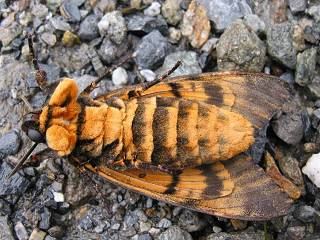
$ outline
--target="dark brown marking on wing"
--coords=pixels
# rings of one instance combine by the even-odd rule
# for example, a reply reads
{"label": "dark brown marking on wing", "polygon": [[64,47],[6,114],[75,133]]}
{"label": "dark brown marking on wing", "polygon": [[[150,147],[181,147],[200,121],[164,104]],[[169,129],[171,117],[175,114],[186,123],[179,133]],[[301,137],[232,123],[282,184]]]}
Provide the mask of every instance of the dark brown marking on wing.
{"label": "dark brown marking on wing", "polygon": [[79,141],[81,133],[83,125],[85,121],[86,112],[85,109],[86,108],[84,104],[80,101],[78,101],[78,102],[80,106],[80,112],[78,116],[77,123],[77,130],[76,132],[77,138]]}
{"label": "dark brown marking on wing", "polygon": [[218,85],[210,83],[204,83],[203,85],[205,92],[205,93],[208,97],[208,100],[207,98],[206,103],[215,105],[218,107],[224,106],[223,105],[223,89]]}
{"label": "dark brown marking on wing", "polygon": [[156,106],[159,107],[175,107],[177,100],[173,98],[169,98],[157,97],[156,100]]}
{"label": "dark brown marking on wing", "polygon": [[175,174],[173,175],[172,176],[172,181],[167,187],[166,192],[165,190],[164,194],[174,194],[176,191],[176,186],[178,185],[179,181],[179,174]]}
{"label": "dark brown marking on wing", "polygon": [[48,105],[48,107],[47,116],[45,120],[45,125],[44,123],[45,127],[44,131],[45,133],[47,129],[48,129],[51,117],[52,117],[53,107],[50,105]]}
{"label": "dark brown marking on wing", "polygon": [[184,87],[180,84],[175,82],[169,82],[168,85],[170,86],[172,93],[176,96],[174,97],[181,98],[182,98],[182,96],[179,90],[183,88]]}
{"label": "dark brown marking on wing", "polygon": [[201,171],[201,175],[205,176],[206,178],[205,183],[207,187],[206,188],[203,193],[203,194],[208,195],[212,195],[216,196],[220,195],[220,190],[223,190],[223,185],[222,183],[223,179],[219,178],[216,174],[217,172],[212,171],[212,165],[204,165],[206,164],[197,167],[197,169]]}

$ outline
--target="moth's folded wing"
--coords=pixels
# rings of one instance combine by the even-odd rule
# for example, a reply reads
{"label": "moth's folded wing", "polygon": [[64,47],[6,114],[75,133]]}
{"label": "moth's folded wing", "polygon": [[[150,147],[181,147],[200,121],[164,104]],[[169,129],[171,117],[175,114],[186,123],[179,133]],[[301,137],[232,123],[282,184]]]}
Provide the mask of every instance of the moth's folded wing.
{"label": "moth's folded wing", "polygon": [[[123,171],[115,171],[105,167],[98,167],[98,173],[108,180],[133,190],[136,190],[141,193],[146,195],[150,195],[150,193],[157,194],[160,196],[172,196],[183,199],[187,198],[200,200],[203,199],[213,199],[228,195],[232,193],[234,185],[229,172],[222,163],[217,162],[217,163],[211,165],[204,168],[199,167],[197,168],[190,168],[183,170],[180,174],[172,175],[165,172],[139,169],[135,169]],[[161,199],[165,201],[167,199]]]}
{"label": "moth's folded wing", "polygon": [[[270,75],[259,73],[231,72],[224,72],[220,73],[207,73],[191,76],[193,75],[176,77],[155,85],[145,91],[141,92],[141,97],[156,96],[170,97],[201,101],[210,104],[239,113],[247,118],[256,128],[262,128],[290,97],[290,94],[285,82],[278,78]],[[117,90],[99,98],[99,100],[105,100],[112,97],[118,97],[127,99],[131,92],[142,87],[138,85]]]}
{"label": "moth's folded wing", "polygon": [[[170,175],[164,173],[160,173],[149,170],[129,170],[121,172],[104,167],[99,167],[97,171],[90,165],[85,165],[89,170],[96,172],[108,181],[158,200],[181,206],[214,215],[229,218],[248,220],[265,220],[287,214],[292,201],[289,198],[264,172],[261,168],[255,165],[248,157],[243,156],[239,156],[223,163],[224,168],[223,172],[227,170],[230,175],[231,179],[227,181],[225,186],[223,181],[216,185],[212,177],[213,183],[208,184],[208,180],[204,181],[198,178],[193,185],[187,183],[184,190],[184,183],[192,176],[198,175],[198,177],[205,175],[207,179],[211,179],[208,169],[204,175],[203,171],[210,168],[187,170],[180,175],[182,182],[171,176],[168,180],[163,180]],[[202,171],[202,174],[195,174],[196,171]],[[166,184],[158,184],[161,182]],[[219,169],[221,165],[216,168]]]}

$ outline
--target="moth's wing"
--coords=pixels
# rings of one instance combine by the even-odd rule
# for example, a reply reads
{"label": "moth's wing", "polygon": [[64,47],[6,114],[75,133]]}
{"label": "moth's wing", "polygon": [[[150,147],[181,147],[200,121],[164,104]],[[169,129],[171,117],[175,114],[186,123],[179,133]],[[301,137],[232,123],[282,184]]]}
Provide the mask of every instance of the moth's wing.
{"label": "moth's wing", "polygon": [[[176,77],[155,85],[145,91],[141,91],[141,97],[155,96],[182,98],[192,100],[202,101],[209,104],[236,112],[244,116],[257,128],[263,127],[270,119],[282,106],[291,96],[285,82],[273,76],[265,74],[259,73],[229,72],[223,72],[221,73],[204,73],[204,74]],[[106,100],[113,97],[119,97],[126,100],[135,91],[141,89],[141,85],[137,85],[111,92],[98,98],[101,100]]]}
{"label": "moth's wing", "polygon": [[[181,175],[185,174],[186,178],[175,178],[165,173],[138,169],[122,171],[117,171],[104,167],[94,168],[89,164],[85,165],[89,170],[96,172],[105,179],[115,184],[137,192],[158,200],[181,206],[209,214],[229,218],[248,220],[265,220],[287,214],[290,207],[291,201],[286,193],[282,192],[278,186],[267,176],[261,168],[257,166],[246,156],[242,155],[224,162],[222,166],[229,172],[234,185],[231,192],[227,194],[222,194],[227,192],[221,191],[221,184],[216,184],[217,181],[213,179],[212,185],[208,184],[212,175],[208,169],[215,167],[202,168],[207,170],[206,174],[202,173],[202,178],[205,174],[205,179],[198,178],[191,186],[190,183],[193,176],[200,176],[197,169],[186,169]],[[191,187],[194,193],[198,189],[199,192],[206,193],[206,198],[200,198],[200,196],[194,196],[188,194]],[[222,183],[223,189],[226,187]]]}

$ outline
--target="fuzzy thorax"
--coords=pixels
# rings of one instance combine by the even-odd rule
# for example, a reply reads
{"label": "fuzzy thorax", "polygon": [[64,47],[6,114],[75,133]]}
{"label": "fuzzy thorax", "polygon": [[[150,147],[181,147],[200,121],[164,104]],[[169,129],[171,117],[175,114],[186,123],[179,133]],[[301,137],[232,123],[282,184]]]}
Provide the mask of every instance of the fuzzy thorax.
{"label": "fuzzy thorax", "polygon": [[122,123],[124,112],[120,109],[108,106],[107,104],[90,100],[92,103],[85,103],[77,100],[78,94],[78,88],[74,80],[65,78],[60,83],[54,92],[50,100],[48,105],[44,107],[40,116],[40,131],[45,134],[48,147],[56,151],[61,156],[69,155],[75,148],[77,144],[86,143],[81,146],[81,151],[86,153],[90,156],[98,156],[101,154],[103,147],[122,137]]}

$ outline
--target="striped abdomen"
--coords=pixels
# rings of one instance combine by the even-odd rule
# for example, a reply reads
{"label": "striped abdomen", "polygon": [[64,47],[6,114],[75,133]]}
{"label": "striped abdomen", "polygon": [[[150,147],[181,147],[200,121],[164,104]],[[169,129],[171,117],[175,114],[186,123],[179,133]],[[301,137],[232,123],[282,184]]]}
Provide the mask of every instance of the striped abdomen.
{"label": "striped abdomen", "polygon": [[167,167],[173,167],[182,168],[192,166],[196,166],[230,158],[248,149],[254,140],[253,134],[254,130],[250,122],[240,115],[202,102],[166,97],[137,98],[127,102],[126,107],[126,116],[123,123],[123,139],[125,159],[131,161],[139,161],[156,165],[163,165]]}

